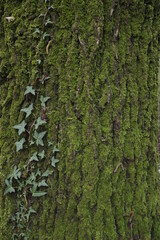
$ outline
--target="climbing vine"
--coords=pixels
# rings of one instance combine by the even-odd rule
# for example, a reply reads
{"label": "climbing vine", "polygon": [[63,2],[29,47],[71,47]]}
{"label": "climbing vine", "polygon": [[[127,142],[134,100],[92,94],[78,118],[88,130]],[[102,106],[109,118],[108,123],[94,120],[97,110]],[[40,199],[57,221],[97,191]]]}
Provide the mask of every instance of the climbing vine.
{"label": "climbing vine", "polygon": [[[47,15],[51,9],[52,11],[54,6],[47,6],[47,10],[44,14],[40,14],[39,18],[43,17],[43,27],[42,31],[38,28],[36,28],[33,34],[33,38],[40,38],[36,50],[35,59],[38,65],[35,74],[42,75],[39,79],[39,84],[36,88],[30,84],[25,88],[24,97],[25,107],[19,110],[23,113],[23,120],[13,127],[18,133],[19,139],[15,143],[16,150],[17,154],[26,149],[28,150],[28,159],[23,166],[18,166],[18,164],[14,166],[12,171],[5,180],[6,186],[4,194],[15,194],[16,200],[16,210],[12,217],[13,227],[13,233],[12,238],[13,240],[20,239],[28,240],[29,238],[31,216],[37,214],[37,213],[33,206],[36,198],[38,198],[47,194],[48,182],[49,176],[53,174],[56,164],[60,161],[55,157],[59,150],[55,144],[53,147],[53,143],[47,139],[47,121],[48,121],[46,113],[47,109],[47,103],[51,98],[43,94],[46,80],[50,79],[50,77],[44,73],[41,73],[40,66],[42,61],[39,57],[39,46],[42,41],[49,41],[46,43],[46,52],[48,55],[48,51],[51,40],[47,38],[51,35],[45,31],[48,25],[53,23]],[[45,4],[48,2],[45,0]]]}

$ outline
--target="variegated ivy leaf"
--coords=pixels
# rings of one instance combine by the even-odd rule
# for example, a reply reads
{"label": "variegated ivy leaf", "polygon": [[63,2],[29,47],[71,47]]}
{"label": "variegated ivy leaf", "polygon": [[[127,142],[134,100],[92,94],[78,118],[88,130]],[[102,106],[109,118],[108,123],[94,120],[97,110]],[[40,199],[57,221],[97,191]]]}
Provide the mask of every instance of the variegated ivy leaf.
{"label": "variegated ivy leaf", "polygon": [[45,155],[45,151],[43,150],[42,152],[37,155],[41,157],[41,159],[43,159]]}
{"label": "variegated ivy leaf", "polygon": [[21,150],[22,148],[23,150],[23,145],[25,141],[25,139],[23,137],[20,141],[15,143],[16,147],[16,150],[17,152]]}
{"label": "variegated ivy leaf", "polygon": [[59,150],[60,149],[56,148],[56,146],[54,146],[53,153],[54,155],[55,152],[59,152]]}
{"label": "variegated ivy leaf", "polygon": [[34,136],[33,136],[36,140],[36,145],[38,146],[39,145],[44,146],[43,140],[42,140],[46,133],[46,131],[38,133],[35,129]]}
{"label": "variegated ivy leaf", "polygon": [[51,98],[49,97],[44,97],[42,94],[40,98],[41,104],[42,105],[40,106],[45,107],[45,103]]}
{"label": "variegated ivy leaf", "polygon": [[24,94],[25,95],[31,93],[33,95],[35,95],[35,89],[32,88],[32,86],[28,86],[27,85],[26,90]]}
{"label": "variegated ivy leaf", "polygon": [[29,161],[31,162],[32,161],[39,161],[37,156],[37,152],[35,152],[32,156]]}
{"label": "variegated ivy leaf", "polygon": [[59,162],[59,159],[55,159],[54,155],[51,160],[51,164],[54,168],[55,167],[57,166],[55,164]]}
{"label": "variegated ivy leaf", "polygon": [[14,129],[18,130],[18,135],[21,135],[24,131],[25,133],[25,127],[27,124],[24,119],[20,124],[13,126]]}
{"label": "variegated ivy leaf", "polygon": [[41,119],[41,117],[38,117],[37,121],[35,125],[35,129],[38,129],[39,126],[45,124],[46,122],[46,121]]}
{"label": "variegated ivy leaf", "polygon": [[21,111],[26,113],[26,118],[30,116],[33,109],[33,103],[32,103],[26,108],[21,109]]}

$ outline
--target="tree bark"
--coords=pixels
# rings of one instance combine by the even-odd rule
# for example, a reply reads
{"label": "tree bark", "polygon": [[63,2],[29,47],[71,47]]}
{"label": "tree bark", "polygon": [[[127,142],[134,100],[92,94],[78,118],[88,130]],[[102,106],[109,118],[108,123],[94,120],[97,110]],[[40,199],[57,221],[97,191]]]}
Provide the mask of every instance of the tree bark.
{"label": "tree bark", "polygon": [[[33,206],[37,210],[37,214],[32,216],[29,227],[31,231],[28,239],[50,240],[108,240],[127,239],[156,240],[160,239],[160,214],[158,138],[158,96],[159,28],[160,2],[156,0],[93,0],[89,1],[77,0],[58,0],[50,1],[34,0],[14,1],[1,0],[0,9],[1,22],[0,33],[0,184],[0,239],[6,240],[11,239],[13,224],[11,220],[16,208],[17,196],[13,193],[4,197],[5,179],[16,164],[21,169],[28,160],[28,148],[16,153],[14,142],[19,138],[13,126],[22,121],[24,116],[20,110],[31,100],[23,97],[26,86],[30,85],[38,89],[45,76],[51,77],[43,83],[41,93],[52,98],[47,104],[47,135],[50,140],[57,144],[60,150],[58,154],[59,161],[52,176],[48,178],[48,195],[34,200]],[[36,98],[34,114],[41,114],[41,109]],[[46,167],[50,160],[46,158],[42,164]],[[13,21],[6,20],[11,16],[15,17]],[[37,28],[41,34],[34,33]],[[47,24],[48,18],[52,23]]]}

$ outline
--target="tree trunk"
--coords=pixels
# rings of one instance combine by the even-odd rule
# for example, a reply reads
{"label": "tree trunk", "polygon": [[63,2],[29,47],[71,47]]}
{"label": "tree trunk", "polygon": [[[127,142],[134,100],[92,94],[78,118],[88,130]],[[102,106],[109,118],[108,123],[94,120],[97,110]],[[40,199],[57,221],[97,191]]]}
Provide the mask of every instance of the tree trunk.
{"label": "tree trunk", "polygon": [[[13,1],[1,0],[0,9],[1,22],[0,33],[0,184],[0,239],[6,240],[11,239],[14,233],[19,237],[14,239],[25,239],[21,233],[27,231],[29,239],[50,240],[108,240],[127,239],[156,240],[160,239],[160,206],[158,160],[158,46],[160,0],[92,0],[88,1],[80,0],[35,0]],[[16,192],[4,195],[6,187],[5,180],[16,165],[21,171],[25,183],[25,173],[29,175],[36,168],[44,171],[50,164],[51,151],[47,144],[48,139],[61,150],[55,154],[59,159],[52,175],[47,178],[47,195],[38,198],[32,196],[29,192],[29,187],[24,187],[21,195]],[[48,122],[44,127],[47,132],[44,149],[47,155],[44,160],[32,163],[30,170],[26,173],[23,168],[28,162],[31,152],[36,151],[37,145],[29,146],[31,127],[39,115]],[[23,150],[16,152],[15,142],[21,140],[13,126],[23,121],[25,114],[20,110],[27,107],[33,101],[34,109],[27,123],[29,135],[23,133],[26,140]],[[21,201],[27,209],[31,204],[37,213],[32,214],[25,228],[20,229],[12,219],[17,213],[17,204]],[[40,94],[50,97],[45,107],[41,108],[39,101]],[[36,98],[30,94],[23,95],[27,86],[32,86],[36,91]]]}

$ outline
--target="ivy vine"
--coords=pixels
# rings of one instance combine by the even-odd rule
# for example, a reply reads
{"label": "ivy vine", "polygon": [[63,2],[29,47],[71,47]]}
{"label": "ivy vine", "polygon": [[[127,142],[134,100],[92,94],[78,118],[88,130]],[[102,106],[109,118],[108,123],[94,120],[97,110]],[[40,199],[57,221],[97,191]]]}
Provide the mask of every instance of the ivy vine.
{"label": "ivy vine", "polygon": [[[38,198],[47,194],[48,182],[49,176],[53,174],[56,164],[60,161],[55,157],[59,151],[56,145],[53,145],[47,138],[47,121],[45,113],[47,107],[47,103],[51,98],[48,96],[41,95],[38,93],[42,90],[37,89],[37,91],[32,85],[28,85],[24,92],[24,97],[26,100],[28,96],[29,102],[27,100],[27,106],[19,111],[24,113],[24,119],[18,124],[12,127],[17,131],[19,138],[15,143],[16,150],[17,154],[27,148],[29,154],[27,162],[21,167],[17,165],[14,166],[12,172],[5,178],[6,188],[3,195],[11,194],[15,194],[16,198],[16,211],[12,217],[13,227],[13,231],[12,240],[22,239],[27,240],[29,239],[31,217],[37,214],[36,210],[33,207],[35,201],[34,199]],[[33,36],[41,36],[39,41],[43,41],[48,40],[46,49],[46,53],[48,54],[48,50],[51,40],[47,39],[50,35],[46,30],[47,26],[53,24],[49,17],[47,19],[47,14],[55,7],[46,5],[47,9],[46,13],[39,15],[39,18],[43,17],[43,32],[38,28],[35,29]],[[35,109],[35,101],[40,106],[42,114],[38,116],[34,115]],[[39,82],[44,86],[46,80],[51,78],[43,73],[41,78]],[[37,59],[38,66],[41,64],[41,60]],[[45,159],[47,160],[47,164],[44,164]],[[47,5],[47,0],[43,1]],[[36,73],[40,72],[37,68]],[[48,159],[51,161],[48,164]],[[52,153],[48,155],[47,152]]]}

